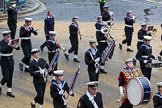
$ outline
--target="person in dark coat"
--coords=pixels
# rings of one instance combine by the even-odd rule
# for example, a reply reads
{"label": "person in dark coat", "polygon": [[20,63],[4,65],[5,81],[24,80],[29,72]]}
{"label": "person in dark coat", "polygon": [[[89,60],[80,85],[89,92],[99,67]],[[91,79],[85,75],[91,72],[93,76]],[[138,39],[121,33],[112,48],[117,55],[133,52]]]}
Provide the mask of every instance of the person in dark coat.
{"label": "person in dark coat", "polygon": [[11,39],[15,39],[16,30],[17,26],[17,9],[15,8],[16,6],[16,1],[12,1],[11,3],[10,1],[10,6],[7,11],[8,13],[8,18],[7,23],[9,28],[11,32]]}
{"label": "person in dark coat", "polygon": [[55,19],[55,17],[53,15],[53,11],[51,10],[50,9],[47,13],[47,18],[44,19],[44,29],[46,40],[40,47],[40,50],[43,52],[44,47],[46,46],[46,43],[49,39],[50,41],[49,31],[54,31]]}
{"label": "person in dark coat", "polygon": [[92,81],[98,81],[99,77],[99,70],[96,69],[100,68],[96,66],[99,66],[101,54],[97,48],[96,47],[96,43],[95,45],[96,41],[92,39],[90,39],[89,42],[90,47],[85,53],[85,64],[88,65],[88,69],[86,70],[88,70],[89,80]]}
{"label": "person in dark coat", "polygon": [[133,26],[133,25],[135,22],[136,17],[132,15],[132,11],[131,10],[127,12],[127,16],[124,18],[125,24],[124,32],[125,32],[126,39],[123,40],[119,45],[120,50],[122,50],[122,46],[123,44],[127,44],[127,51],[129,52],[133,52],[133,50],[131,48],[132,36],[134,31]]}
{"label": "person in dark coat", "polygon": [[10,31],[4,31],[3,33],[2,31],[3,38],[0,42],[0,47],[1,57],[0,61],[1,65],[2,76],[3,76],[2,80],[0,82],[0,94],[2,94],[2,86],[7,83],[7,88],[8,86],[7,92],[7,96],[11,97],[15,97],[15,96],[12,92],[12,81],[14,69],[14,62],[13,53],[13,49],[19,50],[20,48],[17,43],[14,43],[13,45],[10,35]]}
{"label": "person in dark coat", "polygon": [[30,72],[29,71],[29,64],[31,56],[32,43],[31,42],[31,33],[35,34],[33,35],[38,35],[37,31],[35,30],[34,29],[31,24],[32,20],[32,18],[25,18],[25,23],[24,25],[20,27],[20,33],[21,45],[24,56],[19,64],[19,67],[20,71]]}
{"label": "person in dark coat", "polygon": [[162,108],[162,82],[159,82],[157,83],[158,91],[153,97],[153,104],[154,108]]}
{"label": "person in dark coat", "polygon": [[34,104],[38,103],[38,108],[42,108],[44,101],[44,97],[46,86],[48,73],[47,68],[48,70],[48,64],[44,59],[39,57],[39,50],[36,48],[31,50],[31,54],[33,58],[33,60],[31,60],[29,66],[29,70],[32,77],[33,75],[33,81],[34,87],[36,91],[37,94],[34,99],[31,103],[31,108],[36,108],[36,105]]}
{"label": "person in dark coat", "polygon": [[86,94],[85,94],[82,96],[81,97],[78,102],[77,107],[78,108],[104,108],[102,98],[102,94],[99,92],[97,92],[98,85],[99,81],[92,81],[88,83],[85,84],[89,87],[88,88]]}
{"label": "person in dark coat", "polygon": [[73,61],[75,62],[79,62],[77,63],[81,62],[79,61],[77,56],[78,56],[79,43],[78,38],[78,33],[81,37],[80,30],[78,24],[78,16],[74,16],[72,20],[72,22],[69,27],[69,31],[70,35],[69,40],[70,38],[71,47],[64,55],[67,61],[69,61],[69,54],[72,53],[74,54],[74,58]]}
{"label": "person in dark coat", "polygon": [[64,70],[56,70],[58,71],[54,71],[54,75],[56,76],[56,79],[52,81],[52,83],[50,87],[50,92],[51,96],[53,99],[53,107],[56,108],[67,108],[67,100],[66,100],[64,92],[66,91],[70,96],[74,96],[74,95],[73,91],[69,91],[69,87],[67,82],[63,80],[63,76]]}
{"label": "person in dark coat", "polygon": [[144,44],[142,44],[138,51],[136,55],[136,59],[138,59],[140,63],[140,67],[142,72],[145,78],[146,76],[150,81],[151,77],[151,74],[152,68],[148,67],[146,67],[147,62],[148,63],[152,63],[152,59],[155,59],[155,56],[152,55],[152,45],[151,47],[150,42],[152,38],[153,37],[148,36],[144,36]]}

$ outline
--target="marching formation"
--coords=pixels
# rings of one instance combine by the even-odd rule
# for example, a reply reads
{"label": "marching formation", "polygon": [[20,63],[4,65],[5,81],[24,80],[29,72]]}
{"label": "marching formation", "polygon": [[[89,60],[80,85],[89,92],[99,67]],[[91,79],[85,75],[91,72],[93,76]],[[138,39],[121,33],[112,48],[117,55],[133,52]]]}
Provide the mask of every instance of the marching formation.
{"label": "marching formation", "polygon": [[[61,49],[64,54],[64,56],[67,61],[70,61],[69,54],[73,53],[74,55],[73,61],[76,63],[80,63],[80,60],[78,59],[79,39],[82,40],[82,36],[80,30],[78,22],[78,16],[72,17],[72,22],[69,26],[69,38],[71,46],[68,50],[62,46],[61,42],[57,40],[57,33],[55,30],[55,18],[52,10],[47,11],[47,16],[44,20],[44,33],[46,39],[44,43],[40,45],[40,49],[32,47],[31,34],[38,35],[38,29],[34,29],[32,25],[32,18],[25,18],[25,24],[20,27],[19,38],[15,39],[16,30],[17,26],[17,17],[16,2],[12,1],[14,2],[10,2],[10,6],[8,10],[8,26],[10,31],[2,31],[3,38],[0,42],[0,47],[1,59],[0,61],[3,78],[0,82],[0,94],[2,94],[2,87],[6,82],[7,86],[7,96],[15,98],[15,96],[12,91],[12,81],[14,69],[14,64],[13,49],[20,50],[20,45],[24,55],[19,64],[19,70],[23,72],[28,72],[33,78],[33,84],[36,92],[36,96],[34,98],[31,102],[31,108],[35,108],[38,103],[38,108],[42,108],[44,101],[44,96],[49,75],[53,75],[53,79],[51,81],[50,91],[50,95],[53,100],[53,108],[67,108],[67,102],[68,96],[74,97],[74,86],[79,75],[80,71],[80,65],[78,66],[71,84],[69,85],[63,78],[64,74],[64,70],[58,68],[58,62],[61,51]],[[136,105],[147,104],[151,100],[153,91],[150,80],[151,80],[151,74],[152,68],[157,67],[162,67],[161,65],[162,63],[160,57],[155,57],[152,53],[152,47],[150,44],[154,30],[153,26],[146,26],[149,24],[142,23],[137,35],[138,39],[137,46],[137,52],[134,58],[128,58],[125,62],[126,67],[123,68],[119,73],[118,79],[119,83],[119,91],[120,95],[117,102],[121,103],[119,108],[132,108]],[[99,0],[101,14],[97,18],[97,22],[95,23],[96,33],[96,39],[89,39],[89,48],[85,51],[84,56],[84,61],[87,66],[87,71],[89,78],[89,82],[85,84],[87,86],[87,90],[85,94],[78,99],[77,108],[104,108],[102,97],[102,93],[97,91],[99,83],[99,74],[107,74],[107,71],[104,69],[106,62],[113,58],[113,54],[116,46],[114,37],[109,33],[114,24],[114,13],[108,9],[110,7],[104,4],[108,1],[106,0]],[[119,49],[123,51],[123,45],[127,44],[126,52],[134,52],[131,47],[132,40],[132,36],[134,31],[133,25],[136,21],[136,17],[132,14],[133,12],[131,10],[126,13],[126,17],[124,19],[125,25],[124,30],[126,38],[119,45]],[[153,99],[154,108],[162,108],[162,82],[157,83],[158,91],[154,96]],[[42,53],[45,46],[48,50],[48,62],[43,58],[39,56],[40,50]],[[136,65],[136,60],[138,60],[140,64],[140,70],[133,67]],[[160,61],[157,63],[152,63],[152,59]],[[65,91],[69,95],[65,96]],[[162,50],[159,55],[162,56]],[[19,41],[21,42],[19,47]],[[143,76],[139,75],[143,73]]]}

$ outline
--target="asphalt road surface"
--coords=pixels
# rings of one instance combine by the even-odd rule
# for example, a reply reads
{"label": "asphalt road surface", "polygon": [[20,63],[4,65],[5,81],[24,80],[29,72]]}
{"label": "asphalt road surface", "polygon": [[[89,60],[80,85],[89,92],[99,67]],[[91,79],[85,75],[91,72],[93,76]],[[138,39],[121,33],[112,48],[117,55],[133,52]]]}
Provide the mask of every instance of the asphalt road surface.
{"label": "asphalt road surface", "polygon": [[[48,10],[53,10],[55,14],[56,19],[59,20],[66,20],[70,21],[72,16],[79,16],[80,21],[96,21],[96,16],[100,15],[99,4],[97,0],[41,0],[42,2],[46,4],[47,8],[48,9],[40,14],[32,16],[36,20],[43,20],[46,15],[47,10]],[[137,17],[138,24],[145,21],[144,10],[149,8],[151,10],[150,12],[154,14],[146,17],[148,17],[150,21],[149,23],[151,24],[155,24],[161,23],[161,18],[162,14],[161,12],[162,8],[161,3],[162,5],[162,0],[112,0],[107,3],[110,7],[110,11],[113,11],[115,14],[115,19],[114,17],[115,22],[123,22],[123,20],[128,10],[132,10],[134,15]]]}

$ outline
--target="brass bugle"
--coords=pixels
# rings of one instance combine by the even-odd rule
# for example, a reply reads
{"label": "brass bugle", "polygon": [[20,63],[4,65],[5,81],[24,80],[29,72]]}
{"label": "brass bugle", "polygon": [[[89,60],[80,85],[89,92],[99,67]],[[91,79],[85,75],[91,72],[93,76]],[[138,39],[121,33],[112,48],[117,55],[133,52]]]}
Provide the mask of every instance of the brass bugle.
{"label": "brass bugle", "polygon": [[156,34],[157,33],[157,29],[155,27],[153,30],[153,34]]}

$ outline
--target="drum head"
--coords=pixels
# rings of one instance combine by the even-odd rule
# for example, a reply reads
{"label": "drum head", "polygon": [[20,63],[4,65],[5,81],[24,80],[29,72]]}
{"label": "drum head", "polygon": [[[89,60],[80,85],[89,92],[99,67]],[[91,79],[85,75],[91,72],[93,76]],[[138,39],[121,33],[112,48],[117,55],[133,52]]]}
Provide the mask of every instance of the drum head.
{"label": "drum head", "polygon": [[140,103],[143,96],[142,95],[142,88],[140,84],[140,83],[137,78],[132,78],[134,79],[129,80],[127,88],[127,92],[128,98],[131,104],[134,105],[138,105]]}

